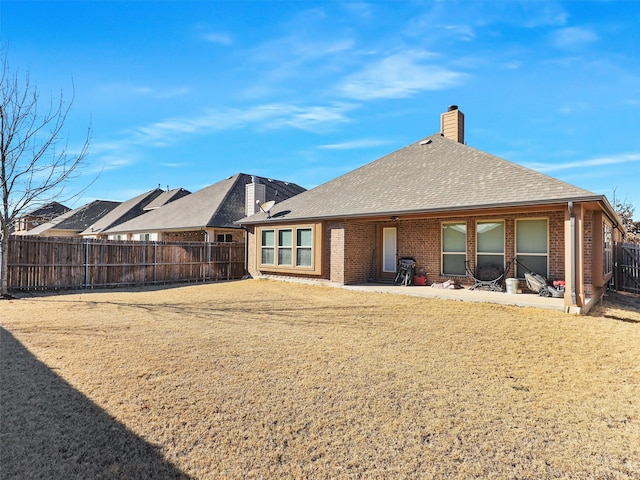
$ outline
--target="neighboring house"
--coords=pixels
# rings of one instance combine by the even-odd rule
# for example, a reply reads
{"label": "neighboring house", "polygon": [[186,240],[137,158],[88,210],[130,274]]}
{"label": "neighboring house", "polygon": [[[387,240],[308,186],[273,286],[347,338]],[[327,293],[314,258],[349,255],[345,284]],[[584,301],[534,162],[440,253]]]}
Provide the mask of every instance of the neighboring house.
{"label": "neighboring house", "polygon": [[174,241],[244,242],[245,238],[244,230],[235,221],[259,211],[259,205],[271,200],[281,202],[306,190],[292,183],[239,173],[226,179],[158,208],[103,232],[111,239]]}
{"label": "neighboring house", "polygon": [[77,236],[83,231],[117,207],[121,203],[111,201],[97,200],[67,212],[26,232],[25,235],[54,236]]}
{"label": "neighboring house", "polygon": [[14,233],[18,235],[22,235],[32,229],[57,217],[71,210],[71,209],[57,202],[51,202],[28,213],[16,219],[14,223]]}
{"label": "neighboring house", "polygon": [[102,217],[98,219],[79,234],[85,238],[107,238],[107,234],[102,233],[109,229],[138,217],[163,205],[189,194],[189,192],[183,189],[176,189],[169,191],[165,191],[157,187],[156,189],[146,192],[120,204],[115,208]]}
{"label": "neighboring house", "polygon": [[190,194],[191,192],[183,188],[178,188],[174,189],[165,191],[151,202],[144,207],[143,209],[145,212],[157,209],[166,204]]}
{"label": "neighboring house", "polygon": [[[248,270],[251,275],[271,274],[319,279],[340,284],[355,284],[374,279],[392,279],[400,257],[413,257],[417,262],[417,270],[428,272],[428,283],[452,279],[464,284],[474,283],[465,271],[465,259],[473,266],[492,264],[505,265],[517,256],[530,268],[552,279],[566,280],[565,309],[574,312],[585,311],[601,297],[613,273],[612,244],[621,234],[620,222],[607,198],[464,145],[464,115],[453,105],[441,118],[441,132],[428,137],[277,205],[267,215],[259,213],[241,220],[248,233]],[[524,271],[512,268],[511,275],[523,279]]]}

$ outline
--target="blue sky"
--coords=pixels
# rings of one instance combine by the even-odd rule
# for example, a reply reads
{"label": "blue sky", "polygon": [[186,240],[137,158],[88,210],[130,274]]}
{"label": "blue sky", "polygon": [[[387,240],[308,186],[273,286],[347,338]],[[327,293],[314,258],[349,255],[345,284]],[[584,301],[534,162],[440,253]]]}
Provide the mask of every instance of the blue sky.
{"label": "blue sky", "polygon": [[83,137],[90,122],[93,129],[88,164],[72,188],[79,190],[96,179],[72,207],[94,199],[124,200],[158,186],[196,190],[239,172],[290,181],[311,188],[440,130],[439,115],[454,103],[465,113],[466,144],[614,199],[634,204],[636,221],[640,213],[640,2],[390,1],[357,2],[311,1],[103,1],[0,1],[1,36],[11,67],[30,74],[43,98],[76,92],[72,111],[65,127],[71,148]]}

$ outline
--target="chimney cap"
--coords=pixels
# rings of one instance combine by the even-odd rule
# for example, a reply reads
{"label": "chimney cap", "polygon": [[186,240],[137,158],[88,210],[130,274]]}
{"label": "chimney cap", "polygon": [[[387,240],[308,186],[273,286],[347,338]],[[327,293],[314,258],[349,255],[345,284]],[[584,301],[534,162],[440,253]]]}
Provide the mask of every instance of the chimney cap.
{"label": "chimney cap", "polygon": [[458,110],[458,106],[456,105],[451,105],[448,107],[448,111],[453,111]]}

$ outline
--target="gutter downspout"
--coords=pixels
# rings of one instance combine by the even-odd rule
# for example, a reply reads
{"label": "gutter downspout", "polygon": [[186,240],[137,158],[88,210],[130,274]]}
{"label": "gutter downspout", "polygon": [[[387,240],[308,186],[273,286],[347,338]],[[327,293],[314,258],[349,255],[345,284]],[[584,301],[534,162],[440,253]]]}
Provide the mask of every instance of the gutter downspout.
{"label": "gutter downspout", "polygon": [[576,222],[574,209],[574,205],[571,200],[568,204],[568,208],[570,216],[570,273],[571,293],[571,297],[572,305],[577,305],[576,294],[576,245],[575,230]]}

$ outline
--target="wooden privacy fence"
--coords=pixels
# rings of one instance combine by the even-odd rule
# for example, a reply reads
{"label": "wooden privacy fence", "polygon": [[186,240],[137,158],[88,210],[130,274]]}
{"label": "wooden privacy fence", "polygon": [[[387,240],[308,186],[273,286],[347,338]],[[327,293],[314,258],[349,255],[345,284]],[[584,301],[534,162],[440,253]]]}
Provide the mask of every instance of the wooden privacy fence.
{"label": "wooden privacy fence", "polygon": [[245,274],[244,262],[245,248],[244,243],[157,242],[119,241],[58,237],[13,236],[9,239],[8,260],[8,285],[10,290],[51,290],[146,285],[238,279]]}
{"label": "wooden privacy fence", "polygon": [[640,244],[630,244],[618,243],[615,249],[615,273],[614,277],[615,289],[635,293],[640,293]]}

